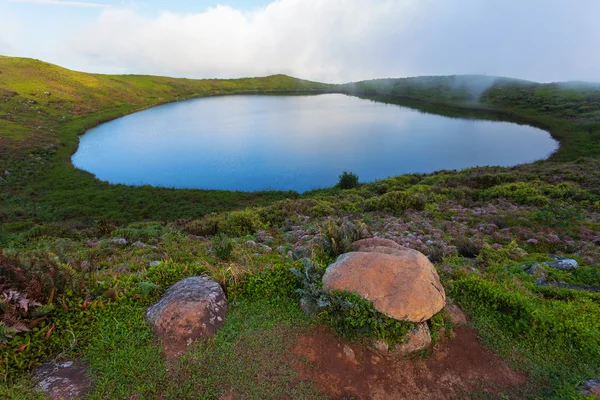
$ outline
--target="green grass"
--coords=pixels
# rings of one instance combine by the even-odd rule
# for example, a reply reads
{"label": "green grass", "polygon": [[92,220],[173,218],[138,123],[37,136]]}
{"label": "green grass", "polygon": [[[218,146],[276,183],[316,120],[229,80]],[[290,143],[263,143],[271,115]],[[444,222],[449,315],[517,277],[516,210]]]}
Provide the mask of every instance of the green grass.
{"label": "green grass", "polygon": [[253,399],[276,399],[287,393],[294,394],[294,398],[320,398],[318,392],[308,384],[293,386],[292,382],[297,376],[287,360],[288,347],[292,345],[294,338],[308,322],[293,302],[282,303],[277,306],[257,301],[236,303],[230,306],[225,325],[214,338],[205,343],[197,345],[193,351],[170,365],[165,362],[160,353],[160,348],[143,318],[145,308],[140,306],[122,306],[103,313],[98,319],[95,337],[91,339],[85,358],[91,368],[95,383],[95,389],[87,399],[128,398],[215,399],[229,392],[244,394]]}

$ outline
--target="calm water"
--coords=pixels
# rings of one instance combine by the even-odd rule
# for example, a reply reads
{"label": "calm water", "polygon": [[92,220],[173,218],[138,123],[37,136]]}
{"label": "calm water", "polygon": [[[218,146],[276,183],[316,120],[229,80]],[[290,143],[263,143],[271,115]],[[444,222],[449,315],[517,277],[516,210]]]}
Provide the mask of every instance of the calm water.
{"label": "calm water", "polygon": [[422,113],[395,105],[388,105],[339,94],[326,94],[315,96],[264,96],[250,95],[203,98],[164,105],[133,114],[98,126],[81,136],[79,148],[72,158],[74,166],[95,174],[97,178],[115,183],[183,188],[220,189],[249,191],[268,189],[305,191],[335,185],[342,170],[358,174],[361,181],[369,181],[401,174],[488,165],[508,166],[544,158],[557,148],[557,143],[544,131],[532,127],[502,122],[456,119]]}

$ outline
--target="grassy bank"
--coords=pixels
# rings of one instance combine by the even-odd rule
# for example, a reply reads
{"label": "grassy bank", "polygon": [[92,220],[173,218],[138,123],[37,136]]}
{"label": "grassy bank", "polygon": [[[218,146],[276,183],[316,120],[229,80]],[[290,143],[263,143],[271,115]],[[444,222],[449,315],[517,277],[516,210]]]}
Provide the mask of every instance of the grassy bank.
{"label": "grassy bank", "polygon": [[[324,268],[355,239],[365,236],[387,237],[426,254],[436,265],[449,296],[467,312],[483,343],[529,377],[525,388],[493,392],[495,397],[576,398],[582,381],[600,376],[600,295],[591,289],[600,285],[600,90],[593,86],[545,84],[483,77],[449,77],[384,80],[332,86],[281,76],[235,80],[191,80],[144,76],[112,76],[77,73],[35,60],[0,57],[0,292],[15,290],[19,297],[10,301],[2,297],[0,336],[0,398],[39,398],[27,371],[45,360],[81,358],[89,364],[95,387],[89,398],[219,398],[227,394],[247,398],[277,398],[285,392],[296,398],[326,398],[331,394],[298,376],[298,363],[315,368],[309,361],[290,355],[297,337],[328,321],[300,313],[296,290],[303,285],[289,270],[302,268],[306,257],[318,268]],[[398,176],[345,189],[337,187],[302,193],[265,192],[249,193],[131,187],[100,182],[69,164],[80,134],[95,124],[162,103],[194,97],[238,93],[316,93],[341,92],[449,116],[504,120],[534,125],[548,130],[562,145],[550,160],[509,168],[487,167]],[[199,346],[177,365],[166,365],[143,317],[145,309],[178,279],[197,274],[210,275],[225,288],[231,305],[225,327],[215,338]],[[545,265],[556,256],[574,258],[579,265],[578,269],[559,271]]]}

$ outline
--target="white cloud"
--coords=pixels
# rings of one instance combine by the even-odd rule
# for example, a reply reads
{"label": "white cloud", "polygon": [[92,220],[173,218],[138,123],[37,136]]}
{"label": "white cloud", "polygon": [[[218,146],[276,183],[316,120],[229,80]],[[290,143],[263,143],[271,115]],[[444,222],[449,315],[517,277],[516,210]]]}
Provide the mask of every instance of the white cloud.
{"label": "white cloud", "polygon": [[573,7],[570,0],[397,0],[277,0],[266,7],[253,11],[241,11],[228,6],[217,6],[200,13],[182,13],[164,12],[150,17],[133,8],[104,8],[93,21],[56,41],[61,46],[47,49],[52,61],[73,68],[98,72],[143,73],[193,77],[239,77],[284,73],[308,79],[337,82],[384,77],[396,77],[413,75],[483,73],[543,81],[562,80],[600,80],[600,53],[595,51],[600,39],[600,25],[595,21],[600,12],[600,3],[596,0],[578,0],[578,7]]}
{"label": "white cloud", "polygon": [[49,0],[9,0],[9,2],[16,3],[28,3],[44,5],[72,6],[81,7],[86,7],[97,8],[108,7],[105,5],[97,3],[93,3],[78,1]]}

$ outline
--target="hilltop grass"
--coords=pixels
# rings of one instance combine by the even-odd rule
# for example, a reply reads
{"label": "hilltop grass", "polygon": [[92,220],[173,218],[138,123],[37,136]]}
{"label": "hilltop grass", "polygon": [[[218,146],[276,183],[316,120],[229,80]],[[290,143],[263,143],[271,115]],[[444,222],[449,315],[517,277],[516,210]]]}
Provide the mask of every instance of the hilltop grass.
{"label": "hilltop grass", "polygon": [[[322,395],[310,384],[298,381],[286,360],[286,347],[297,332],[319,322],[298,312],[294,290],[300,285],[288,269],[301,267],[297,260],[306,256],[323,268],[348,247],[348,240],[364,234],[386,237],[425,253],[436,265],[449,295],[467,311],[485,343],[531,377],[529,384],[540,398],[576,398],[580,383],[600,375],[600,294],[554,287],[557,282],[600,287],[600,92],[597,87],[546,84],[482,77],[438,77],[363,82],[350,85],[327,85],[281,76],[232,80],[192,80],[145,76],[114,76],[78,73],[35,60],[0,57],[0,290],[13,289],[45,305],[17,315],[5,307],[2,313],[29,323],[32,331],[16,334],[0,329],[0,397],[31,398],[38,397],[26,372],[47,358],[81,357],[89,362],[96,387],[89,398],[217,398],[230,392],[249,398],[276,398],[288,388],[295,398],[317,398]],[[111,185],[71,166],[70,159],[78,144],[78,136],[96,124],[158,104],[195,97],[239,93],[317,93],[340,92],[450,116],[505,120],[534,125],[548,130],[562,145],[549,160],[509,168],[491,167],[398,176],[372,182],[305,192],[236,192],[168,189]],[[232,304],[225,327],[213,340],[199,347],[174,369],[182,379],[173,379],[143,318],[144,310],[178,279],[199,274],[209,275],[222,284]],[[581,267],[570,272],[541,268],[547,287],[535,283],[540,276],[526,273],[528,266],[548,261],[556,254],[575,258]],[[223,368],[235,364],[234,372]]]}

